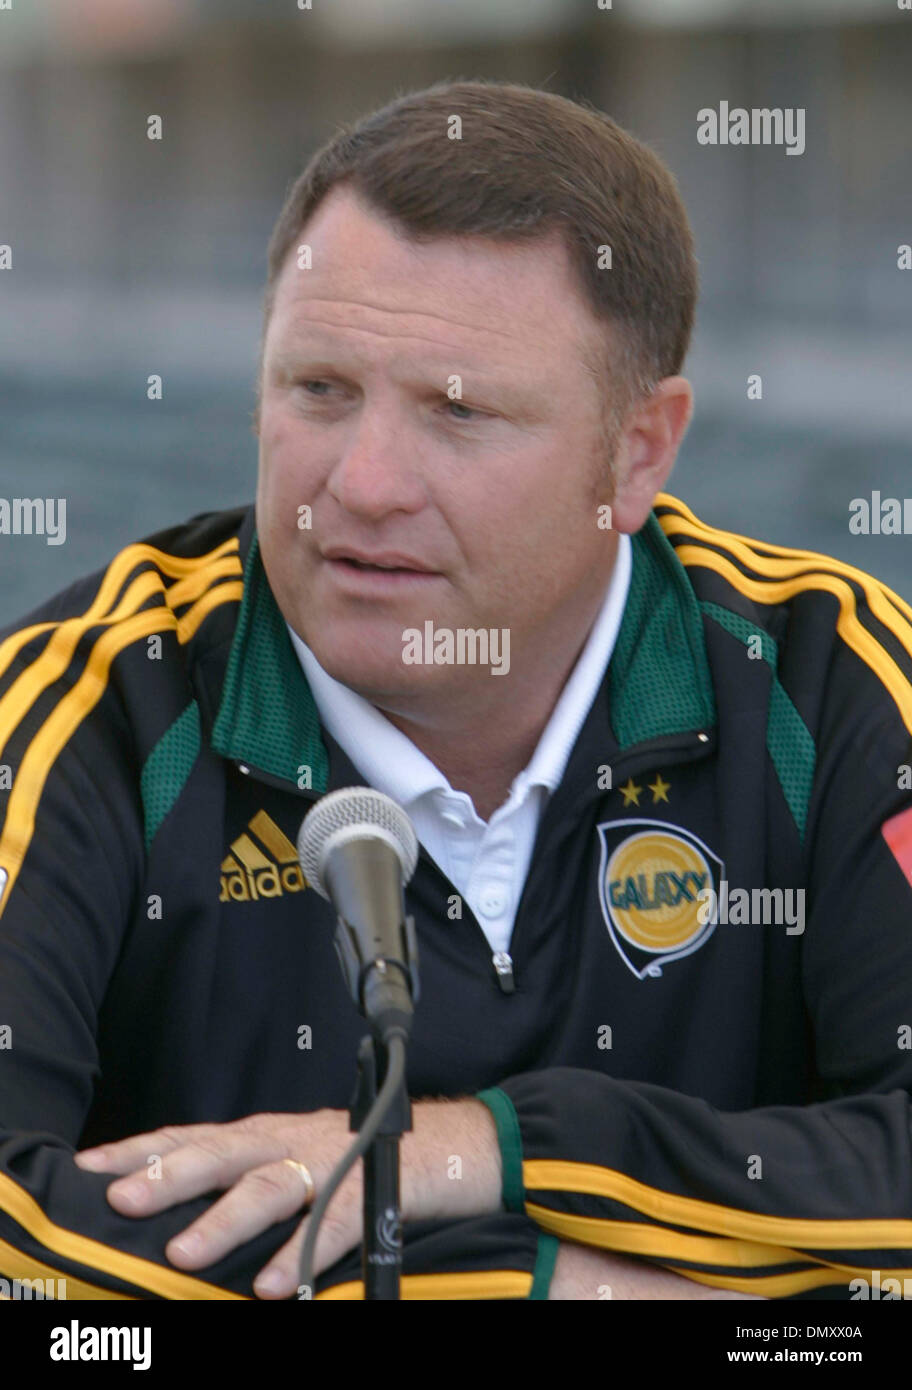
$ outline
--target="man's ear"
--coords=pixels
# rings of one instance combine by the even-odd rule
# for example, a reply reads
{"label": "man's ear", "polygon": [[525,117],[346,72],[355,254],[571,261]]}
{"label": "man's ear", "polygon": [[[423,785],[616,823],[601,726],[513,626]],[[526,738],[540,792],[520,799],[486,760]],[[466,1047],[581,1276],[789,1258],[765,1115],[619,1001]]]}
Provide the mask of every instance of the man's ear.
{"label": "man's ear", "polygon": [[612,504],[612,525],[615,530],[632,534],[645,524],[657,493],[662,491],[670,474],[693,411],[693,392],[690,383],[680,375],[662,379],[648,397],[632,406],[625,421],[617,447],[614,466],[615,490]]}
{"label": "man's ear", "polygon": [[251,415],[251,431],[258,440],[260,435],[263,387],[263,351],[261,342],[260,352],[254,384],[255,407]]}

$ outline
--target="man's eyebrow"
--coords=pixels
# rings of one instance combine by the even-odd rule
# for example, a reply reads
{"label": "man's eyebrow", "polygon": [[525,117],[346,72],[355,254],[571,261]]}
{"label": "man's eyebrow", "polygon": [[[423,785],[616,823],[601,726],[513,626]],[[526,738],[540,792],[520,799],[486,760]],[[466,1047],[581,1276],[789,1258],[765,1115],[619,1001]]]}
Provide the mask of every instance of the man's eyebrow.
{"label": "man's eyebrow", "polygon": [[314,345],[301,344],[276,350],[271,359],[273,368],[283,373],[296,372],[306,365],[312,368],[323,366],[328,368],[333,366],[333,354],[325,351],[321,351]]}

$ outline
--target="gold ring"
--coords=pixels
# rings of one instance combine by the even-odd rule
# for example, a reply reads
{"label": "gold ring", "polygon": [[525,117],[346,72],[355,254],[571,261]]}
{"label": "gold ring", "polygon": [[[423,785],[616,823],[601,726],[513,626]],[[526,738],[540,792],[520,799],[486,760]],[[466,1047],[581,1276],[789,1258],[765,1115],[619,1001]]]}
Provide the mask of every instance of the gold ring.
{"label": "gold ring", "polygon": [[299,1173],[305,1184],[307,1191],[305,1201],[308,1206],[312,1202],[315,1192],[315,1184],[309,1169],[302,1162],[289,1158],[284,1158],[283,1162],[291,1166]]}

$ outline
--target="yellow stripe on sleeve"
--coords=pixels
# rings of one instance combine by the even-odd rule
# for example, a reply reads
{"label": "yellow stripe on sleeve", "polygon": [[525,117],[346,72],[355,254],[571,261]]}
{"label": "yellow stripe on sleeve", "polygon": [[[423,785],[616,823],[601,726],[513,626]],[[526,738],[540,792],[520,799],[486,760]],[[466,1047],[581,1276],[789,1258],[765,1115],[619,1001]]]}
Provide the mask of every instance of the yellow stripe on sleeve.
{"label": "yellow stripe on sleeve", "polygon": [[710,526],[698,519],[683,503],[665,494],[659,494],[655,504],[671,506],[682,516],[683,520],[667,515],[657,518],[666,536],[681,534],[689,535],[727,549],[749,567],[773,578],[791,577],[803,573],[819,572],[832,574],[855,582],[863,589],[871,611],[897,639],[912,657],[912,607],[886,585],[864,571],[833,558],[816,552],[774,545]]}
{"label": "yellow stripe on sleeve", "polygon": [[[103,621],[113,624],[97,638],[80,677],[55,706],[29,744],[21,760],[9,799],[6,819],[0,842],[0,865],[8,876],[0,906],[1,917],[33,835],[38,804],[49,772],[62,748],[105,692],[110,665],[119,652],[138,639],[158,631],[177,628],[186,641],[209,611],[218,604],[237,600],[242,584],[216,584],[178,621],[169,607],[156,606],[121,620],[117,614],[131,602],[126,595],[116,614]],[[21,717],[24,695],[17,690],[18,680],[0,702],[0,732],[2,736],[6,701],[14,697],[12,708]],[[43,676],[39,670],[46,652],[29,667],[20,680],[31,676],[39,685]],[[135,582],[141,586],[145,575]]]}
{"label": "yellow stripe on sleeve", "polygon": [[110,1275],[165,1298],[177,1300],[228,1300],[252,1301],[243,1296],[144,1258],[127,1253],[59,1226],[50,1220],[35,1199],[5,1174],[0,1174],[0,1209],[4,1210],[46,1250]]}
{"label": "yellow stripe on sleeve", "polygon": [[829,592],[837,598],[839,606],[836,628],[843,640],[877,676],[895,702],[907,730],[912,734],[912,684],[886,650],[857,618],[854,593],[846,581],[825,573],[810,572],[789,580],[750,580],[730,561],[716,552],[697,546],[683,546],[677,547],[677,554],[683,564],[709,568],[720,574],[740,592],[760,603],[773,604],[810,589]]}
{"label": "yellow stripe on sleeve", "polygon": [[[171,555],[146,544],[135,544],[126,547],[114,557],[106,570],[94,600],[84,614],[57,622],[44,622],[12,632],[0,645],[0,677],[4,673],[19,651],[35,636],[52,628],[59,628],[74,624],[82,631],[94,625],[108,614],[110,608],[131,570],[144,561],[150,561],[170,577],[183,579],[238,549],[238,537],[232,537],[203,556],[189,558]],[[240,562],[236,555],[232,563],[236,572],[240,574]]]}
{"label": "yellow stripe on sleeve", "polygon": [[[475,1272],[401,1275],[400,1290],[402,1301],[435,1300],[527,1299],[532,1286],[533,1275],[519,1271],[497,1270]],[[361,1279],[338,1284],[318,1293],[315,1300],[338,1301],[364,1300],[364,1286]]]}
{"label": "yellow stripe on sleeve", "polygon": [[43,1280],[45,1284],[49,1280],[65,1282],[66,1299],[93,1300],[121,1300],[134,1301],[133,1296],[109,1290],[74,1277],[31,1256],[0,1239],[0,1272],[7,1281],[18,1280]]}
{"label": "yellow stripe on sleeve", "polygon": [[623,1253],[641,1255],[654,1260],[678,1259],[700,1264],[751,1268],[808,1261],[807,1255],[788,1248],[736,1239],[692,1234],[653,1224],[582,1216],[559,1211],[528,1201],[525,1213],[542,1228],[567,1239]]}
{"label": "yellow stripe on sleeve", "polygon": [[527,1191],[566,1191],[591,1194],[615,1200],[659,1222],[792,1249],[858,1249],[867,1250],[912,1248],[912,1219],[823,1219],[778,1217],[682,1196],[652,1187],[617,1170],[572,1161],[536,1159],[523,1162],[523,1182]]}

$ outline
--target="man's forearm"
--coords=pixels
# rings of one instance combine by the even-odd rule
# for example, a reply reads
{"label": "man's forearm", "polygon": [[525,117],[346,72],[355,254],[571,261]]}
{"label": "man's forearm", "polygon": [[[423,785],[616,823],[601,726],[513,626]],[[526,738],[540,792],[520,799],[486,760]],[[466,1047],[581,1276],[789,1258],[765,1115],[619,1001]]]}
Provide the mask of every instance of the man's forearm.
{"label": "man's forearm", "polygon": [[502,1162],[496,1127],[488,1107],[476,1099],[470,1097],[457,1099],[423,1099],[412,1103],[412,1128],[402,1139],[403,1216],[443,1220],[486,1215],[502,1209]]}
{"label": "man's forearm", "polygon": [[[403,1157],[407,1159],[410,1178],[420,1192],[421,1216],[442,1219],[480,1215],[498,1210],[501,1204],[502,1164],[495,1123],[486,1105],[473,1098],[413,1101],[413,1129],[403,1137]],[[759,1296],[710,1287],[655,1266],[639,1263],[615,1252],[562,1240],[549,1291],[549,1300],[595,1300],[609,1298],[624,1300],[676,1300],[755,1299]],[[446,1174],[446,1183],[441,1187],[441,1176]]]}

